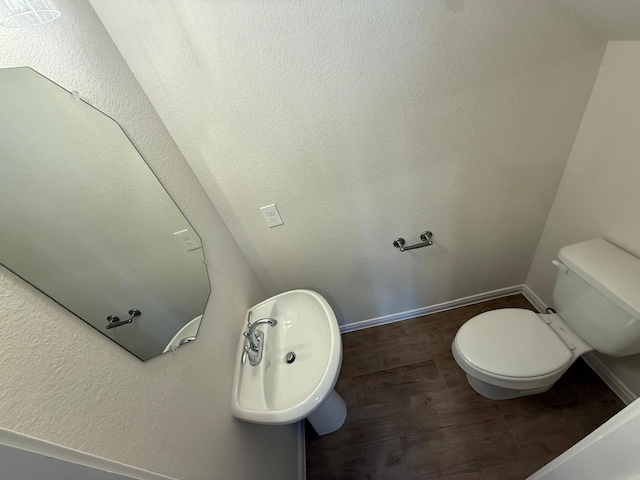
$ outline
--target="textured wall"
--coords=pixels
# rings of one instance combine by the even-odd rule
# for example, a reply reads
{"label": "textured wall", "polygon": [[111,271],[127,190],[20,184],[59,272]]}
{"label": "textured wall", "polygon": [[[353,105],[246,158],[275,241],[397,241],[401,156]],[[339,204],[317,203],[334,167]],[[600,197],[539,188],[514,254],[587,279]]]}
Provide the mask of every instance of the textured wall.
{"label": "textured wall", "polygon": [[[550,263],[562,246],[596,237],[602,237],[640,257],[640,222],[637,217],[640,203],[640,163],[637,156],[640,149],[640,96],[637,89],[640,84],[640,42],[631,42],[609,42],[594,88],[583,118],[526,283],[548,304],[552,305],[552,293],[556,270]],[[601,356],[604,362],[619,379],[636,394],[640,396],[640,355],[617,359]]]}
{"label": "textured wall", "polygon": [[120,121],[201,236],[209,263],[213,291],[197,341],[177,352],[142,363],[8,272],[0,270],[0,312],[3,339],[0,351],[0,426],[70,447],[185,480],[203,480],[217,478],[295,478],[297,474],[297,447],[296,426],[262,427],[236,422],[231,416],[229,404],[237,341],[243,323],[242,314],[248,306],[266,296],[253,272],[94,13],[87,2],[56,0],[63,14],[57,21],[37,28],[15,29],[0,28],[0,67],[29,65],[68,89],[76,89],[93,104]]}
{"label": "textured wall", "polygon": [[[116,5],[108,0],[90,1],[269,293],[307,286],[323,293],[334,304],[341,324],[409,310],[524,282],[595,77],[605,42],[551,2],[378,0],[335,1],[173,1],[136,0]],[[390,243],[398,235],[414,243],[425,228],[434,231],[437,246],[401,255]],[[268,229],[258,207],[276,202],[284,219],[284,226]]]}

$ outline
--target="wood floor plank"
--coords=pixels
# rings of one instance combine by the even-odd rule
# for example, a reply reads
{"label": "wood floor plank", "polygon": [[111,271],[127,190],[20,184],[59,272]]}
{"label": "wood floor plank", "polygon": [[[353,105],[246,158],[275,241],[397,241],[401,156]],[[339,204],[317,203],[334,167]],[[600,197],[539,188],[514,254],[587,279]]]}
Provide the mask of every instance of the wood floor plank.
{"label": "wood floor plank", "polygon": [[336,450],[311,452],[307,457],[307,477],[328,480],[337,479],[342,480],[351,479],[355,480],[370,479],[408,479],[408,472],[401,443],[399,439],[390,440]]}
{"label": "wood floor plank", "polygon": [[340,448],[346,446],[362,445],[376,441],[387,440],[420,433],[426,430],[432,430],[437,428],[433,413],[429,406],[427,399],[422,395],[413,395],[397,399],[390,403],[370,405],[352,408],[348,413],[348,420],[338,431],[326,436],[309,438],[309,446],[314,448],[318,447],[326,451]]}
{"label": "wood floor plank", "polygon": [[369,346],[366,334],[366,330],[359,330],[353,332],[343,333],[341,336],[343,347],[343,352],[347,352],[361,347],[365,347]]}
{"label": "wood floor plank", "polygon": [[392,323],[347,333],[342,335],[343,349],[345,351],[363,347],[379,346],[387,341],[398,338],[403,338],[407,336],[407,332],[403,321]]}
{"label": "wood floor plank", "polygon": [[457,327],[447,328],[430,331],[425,331],[406,337],[389,340],[380,345],[379,352],[381,353],[385,367],[392,368],[426,361],[445,355],[451,351],[451,345],[457,331]]}
{"label": "wood floor plank", "polygon": [[434,360],[448,388],[463,384],[468,385],[465,372],[459,367],[450,351],[443,356],[435,358]]}
{"label": "wood floor plank", "polygon": [[496,403],[502,414],[507,415],[557,405],[594,400],[601,398],[608,398],[615,402],[619,400],[609,388],[590,368],[582,359],[578,359],[550,390],[541,394],[500,401]]}
{"label": "wood floor plank", "polygon": [[524,460],[523,456],[501,418],[496,418],[459,426],[443,427],[417,435],[403,438],[402,443],[407,463],[413,466],[418,466],[425,477],[439,475],[448,475],[460,473],[476,472],[484,468],[516,460]]}
{"label": "wood floor plank", "polygon": [[408,467],[411,480],[424,480],[428,477],[428,480],[486,480],[481,471],[471,472],[458,473],[443,475],[430,475],[426,478],[424,474],[421,467],[411,466]]}
{"label": "wood floor plank", "polygon": [[437,423],[440,427],[458,425],[463,425],[487,419],[502,417],[498,402],[488,399],[479,395],[467,384],[462,384],[457,386],[437,391],[433,391],[426,394],[430,405],[434,412]]}
{"label": "wood floor plank", "polygon": [[374,372],[380,371],[385,369],[384,363],[382,357],[375,346],[369,345],[362,347],[358,347],[343,353],[343,358],[340,376],[353,377]]}
{"label": "wood floor plank", "polygon": [[574,402],[567,404],[553,406],[516,414],[503,416],[504,420],[527,460],[532,460],[557,455],[569,448],[610,418],[622,408],[621,401],[614,397],[607,397],[584,402]]}
{"label": "wood floor plank", "polygon": [[359,376],[353,378],[353,383],[356,394],[358,405],[362,406],[387,403],[397,399],[401,399],[412,395],[445,389],[446,386],[433,360],[395,368]]}
{"label": "wood floor plank", "polygon": [[357,400],[351,377],[340,376],[336,384],[335,389],[337,393],[341,395],[345,402],[347,407],[348,411],[357,406]]}
{"label": "wood floor plank", "polygon": [[483,480],[523,480],[527,478],[553,459],[555,456],[549,456],[534,460],[520,460],[503,463],[489,467],[483,468],[481,471]]}
{"label": "wood floor plank", "polygon": [[379,326],[365,330],[369,345],[375,345],[379,346],[384,344],[386,342],[398,338],[403,338],[407,336],[407,332],[403,321],[396,322]]}

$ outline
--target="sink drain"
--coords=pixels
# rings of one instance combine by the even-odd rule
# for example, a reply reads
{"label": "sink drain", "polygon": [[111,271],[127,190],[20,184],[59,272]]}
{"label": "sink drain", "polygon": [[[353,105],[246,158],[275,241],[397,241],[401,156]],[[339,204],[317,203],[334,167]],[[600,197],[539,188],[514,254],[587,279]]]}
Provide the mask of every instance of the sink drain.
{"label": "sink drain", "polygon": [[288,352],[285,356],[285,362],[288,364],[294,363],[296,356],[294,352]]}

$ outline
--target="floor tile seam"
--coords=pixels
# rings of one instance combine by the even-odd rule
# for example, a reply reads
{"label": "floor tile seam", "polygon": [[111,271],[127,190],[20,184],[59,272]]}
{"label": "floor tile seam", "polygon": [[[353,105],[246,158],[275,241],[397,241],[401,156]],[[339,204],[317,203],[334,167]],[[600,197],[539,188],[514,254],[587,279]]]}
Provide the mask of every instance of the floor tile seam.
{"label": "floor tile seam", "polygon": [[436,410],[435,410],[431,404],[431,403],[427,394],[424,394],[425,399],[427,403],[427,405],[431,413],[431,416],[434,423],[437,428],[442,428],[439,424],[439,423]]}
{"label": "floor tile seam", "polygon": [[[488,417],[482,417],[474,418],[471,423],[480,423],[492,420],[500,420],[506,428],[509,435],[521,452],[521,448],[508,426],[500,414]],[[463,427],[469,423],[444,425],[440,424],[436,410],[431,406],[430,401],[427,396],[427,401],[434,418],[437,429],[445,429],[450,428]],[[470,438],[482,436],[486,433],[481,432],[476,433],[464,436]],[[418,433],[404,436],[409,437],[428,434],[426,433]]]}
{"label": "floor tile seam", "polygon": [[[440,428],[462,427],[471,423],[479,423],[490,420],[496,420],[502,417],[500,414],[490,415],[491,414],[475,416],[477,417],[468,418],[462,423],[443,423],[437,415],[436,411],[436,425]],[[474,434],[470,436],[475,436]]]}
{"label": "floor tile seam", "polygon": [[[347,403],[347,418],[348,420],[349,408],[358,408],[359,406],[357,399],[357,394],[355,390],[353,383],[352,377],[342,377],[342,381],[348,380],[346,388],[342,388],[342,393],[334,388],[339,395],[344,399],[347,398],[350,400],[348,404],[345,399],[345,403]],[[351,402],[355,403],[355,405],[350,405]]]}
{"label": "floor tile seam", "polygon": [[[475,473],[479,473],[484,476],[484,475],[480,468],[479,471],[477,466],[468,466],[469,470],[463,467],[461,470],[451,471],[446,471],[457,468],[455,467],[449,467],[443,470],[441,469],[433,469],[433,473],[428,475],[427,477],[419,477],[424,479],[433,478],[438,478],[455,475]],[[425,465],[425,462],[422,461],[418,462],[413,462],[406,460],[406,468],[415,467],[420,467]],[[406,459],[406,453],[404,445],[401,440],[401,445]]]}
{"label": "floor tile seam", "polygon": [[395,438],[397,438],[400,445],[400,449],[402,453],[402,460],[401,464],[404,468],[408,475],[408,467],[406,453],[402,444],[401,436],[398,437]]}
{"label": "floor tile seam", "polygon": [[411,435],[404,435],[399,438],[400,443],[403,454],[405,458],[405,465],[408,467],[415,466],[419,466],[423,463],[416,463],[409,461],[409,459],[407,455],[406,447],[405,445],[410,441],[408,440],[412,437],[416,437],[424,434],[415,434]]}
{"label": "floor tile seam", "polygon": [[[449,388],[443,375],[434,358],[427,361],[433,362],[434,365],[439,376],[439,379],[442,383],[444,385],[444,389],[437,390],[437,391],[441,391],[446,390]],[[431,405],[430,405],[428,396],[427,396],[425,392],[425,396],[431,408],[435,415],[435,411]]]}
{"label": "floor tile seam", "polygon": [[504,417],[509,416],[513,416],[521,414],[526,414],[538,410],[549,409],[547,408],[563,406],[579,402],[576,400],[560,400],[556,402],[551,402],[548,404],[537,406],[533,406],[528,408],[518,409],[513,411],[507,412],[501,412],[500,415]]}
{"label": "floor tile seam", "polygon": [[407,395],[402,396],[401,398],[395,397],[385,400],[363,405],[358,405],[359,409],[376,407],[391,406],[398,401],[402,400],[406,398],[420,397],[427,400],[427,392],[418,391]]}
{"label": "floor tile seam", "polygon": [[[394,435],[388,437],[382,436],[370,441],[363,442],[351,443],[347,446],[333,447],[329,447],[322,446],[323,452],[329,453],[330,452],[334,453],[341,450],[345,451],[357,447],[366,447],[378,443],[382,443],[390,441],[397,439],[399,440],[406,435]],[[405,452],[403,451],[403,457]]]}
{"label": "floor tile seam", "polygon": [[[433,361],[435,362],[435,358],[438,358],[436,357],[431,357],[429,358],[421,359],[417,361],[414,361],[406,363],[402,363],[392,366],[388,367],[387,370],[389,370],[395,368],[405,367],[415,365],[426,362]],[[383,364],[385,361],[384,356],[384,352],[383,355]],[[441,372],[439,372],[441,376]]]}
{"label": "floor tile seam", "polygon": [[483,480],[494,480],[491,478],[486,476],[484,471],[480,470],[480,474],[481,474]]}
{"label": "floor tile seam", "polygon": [[432,404],[431,400],[427,396],[427,401],[430,408],[433,413],[434,420],[438,428],[462,427],[470,423],[479,423],[490,420],[496,420],[502,417],[502,413],[496,412],[495,414],[489,413],[481,415],[473,416],[470,418],[466,418],[464,422],[460,423],[445,423],[444,418],[438,415],[438,411],[436,407]]}
{"label": "floor tile seam", "polygon": [[[451,388],[448,384],[445,377],[442,372],[440,366],[438,365],[437,358],[442,358],[442,356],[440,357],[433,358],[433,361],[440,376],[444,382],[446,388],[445,389],[445,390]],[[430,404],[430,401],[428,397],[427,396],[427,400]]]}
{"label": "floor tile seam", "polygon": [[[359,373],[356,375],[352,375],[346,377],[353,379],[364,376],[382,372],[393,369],[391,368],[385,367],[383,368],[371,371],[364,373]],[[395,368],[397,367],[392,367]]]}
{"label": "floor tile seam", "polygon": [[[477,466],[469,466],[470,470],[463,469],[459,471],[453,472],[440,471],[440,470],[432,475],[434,477],[436,477],[457,474],[463,474],[479,472],[484,478],[484,474],[480,468],[479,470]],[[413,435],[402,436],[400,439],[401,445],[406,459],[407,457],[407,453],[405,447],[405,443],[409,442],[412,437],[418,437],[425,434],[411,434]],[[413,462],[407,459],[406,463],[407,467],[412,467],[424,465],[423,461]],[[428,439],[428,441],[432,441],[436,442],[439,440],[433,439]],[[431,478],[430,474],[430,476],[425,478]],[[522,458],[517,460],[523,460]],[[496,465],[500,465],[497,462]],[[472,437],[476,435],[472,435]]]}
{"label": "floor tile seam", "polygon": [[557,405],[541,406],[527,410],[517,412],[507,413],[501,414],[506,424],[509,417],[515,417],[523,415],[530,415],[537,411],[541,411],[541,412],[549,410],[551,408],[559,407],[563,407],[571,405],[583,405],[590,402],[590,399],[584,402],[580,402],[576,400],[571,400]]}
{"label": "floor tile seam", "polygon": [[[446,328],[427,330],[422,330],[403,336],[396,336],[396,337],[384,340],[383,347],[387,348],[391,345],[398,347],[402,347],[418,345],[434,344],[438,344],[438,342],[431,341],[429,337],[438,334],[448,333],[451,337],[456,336],[451,332],[456,331],[461,327],[456,326],[446,327]],[[446,343],[450,343],[448,337]],[[445,342],[440,342],[441,344]]]}
{"label": "floor tile seam", "polygon": [[403,320],[401,321],[404,332],[408,335],[410,335],[410,333],[407,328],[406,324],[406,320]]}
{"label": "floor tile seam", "polygon": [[528,459],[524,453],[524,451],[522,447],[516,438],[514,434],[507,423],[504,417],[504,415],[500,417],[507,431],[514,442],[518,448],[518,450],[520,453],[521,459],[526,461]]}
{"label": "floor tile seam", "polygon": [[458,329],[472,317],[463,321],[458,324],[434,327],[416,329],[416,331],[410,331],[407,329],[409,336],[418,335],[422,333],[426,333],[439,332],[444,330],[453,329]]}
{"label": "floor tile seam", "polygon": [[[351,378],[353,382],[357,378],[378,373],[385,372],[390,370],[417,365],[423,363],[433,362],[435,366],[435,359],[427,359],[425,360],[421,360],[404,365],[397,366],[393,367],[386,367],[381,369],[366,373],[361,373],[357,375],[348,376],[347,378]],[[443,379],[441,375],[439,379]]]}
{"label": "floor tile seam", "polygon": [[358,352],[359,350],[370,349],[371,346],[368,342],[367,344],[354,346],[346,347],[343,346],[343,354],[349,353]]}

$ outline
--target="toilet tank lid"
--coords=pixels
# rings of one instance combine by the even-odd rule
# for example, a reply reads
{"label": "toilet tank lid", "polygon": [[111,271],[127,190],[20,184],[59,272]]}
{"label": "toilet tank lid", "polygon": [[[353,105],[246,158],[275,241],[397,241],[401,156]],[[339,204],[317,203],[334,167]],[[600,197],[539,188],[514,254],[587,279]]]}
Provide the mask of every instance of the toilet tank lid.
{"label": "toilet tank lid", "polygon": [[640,259],[603,239],[598,238],[563,247],[560,251],[558,256],[563,263],[606,297],[634,318],[640,318]]}

